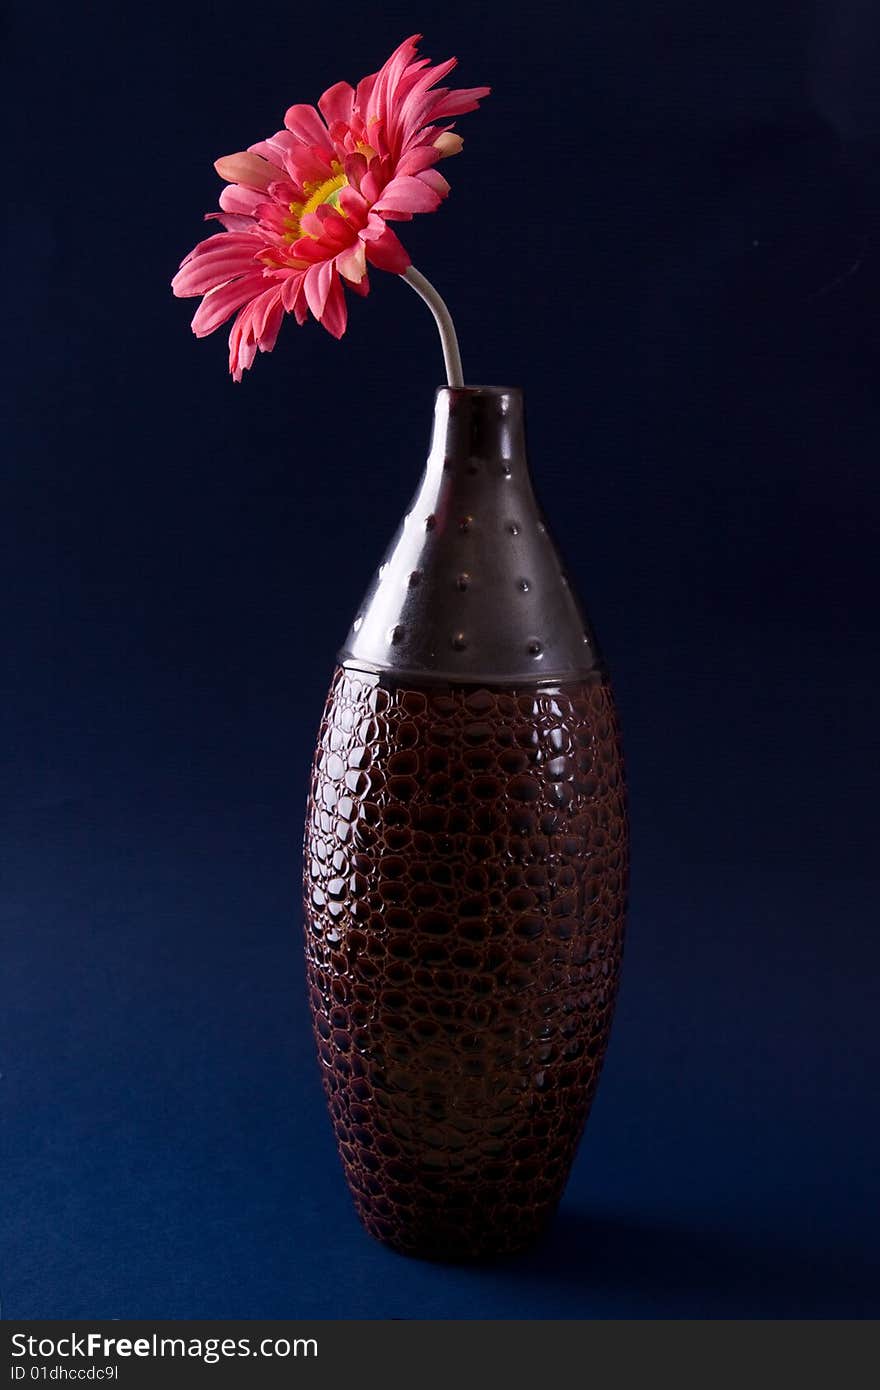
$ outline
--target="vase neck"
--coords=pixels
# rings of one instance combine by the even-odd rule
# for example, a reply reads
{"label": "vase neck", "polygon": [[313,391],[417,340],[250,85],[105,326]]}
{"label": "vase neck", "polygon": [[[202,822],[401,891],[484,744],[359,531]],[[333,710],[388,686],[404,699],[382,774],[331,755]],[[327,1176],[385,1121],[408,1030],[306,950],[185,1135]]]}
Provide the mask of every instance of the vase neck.
{"label": "vase neck", "polygon": [[517,388],[466,387],[439,389],[436,396],[431,444],[425,475],[437,481],[442,473],[450,474],[457,484],[467,477],[473,481],[463,489],[481,496],[516,478],[520,482],[528,473],[522,393]]}
{"label": "vase neck", "polygon": [[438,390],[430,452],[416,494],[389,548],[339,655],[343,661],[394,674],[450,681],[516,683],[572,678],[594,670],[599,662],[595,641],[566,578],[532,487],[527,456],[521,391],[515,388],[469,387]]}

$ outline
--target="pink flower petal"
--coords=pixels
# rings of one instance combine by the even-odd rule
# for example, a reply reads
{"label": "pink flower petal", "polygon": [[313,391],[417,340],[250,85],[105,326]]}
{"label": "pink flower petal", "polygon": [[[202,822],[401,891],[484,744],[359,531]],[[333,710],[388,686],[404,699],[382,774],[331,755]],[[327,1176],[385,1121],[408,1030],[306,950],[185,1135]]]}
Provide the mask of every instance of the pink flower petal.
{"label": "pink flower petal", "polygon": [[341,190],[338,200],[339,206],[357,231],[365,225],[369,211],[368,203],[362,195],[353,188],[349,187]]}
{"label": "pink flower petal", "polygon": [[321,221],[314,212],[312,213],[306,213],[300,220],[300,227],[301,233],[305,236],[318,241],[321,239],[323,230]]}
{"label": "pink flower petal", "polygon": [[440,134],[433,143],[441,158],[453,156],[461,152],[464,142],[461,136],[454,132],[447,131]]}
{"label": "pink flower petal", "polygon": [[344,170],[349,186],[359,189],[362,180],[368,169],[367,161],[363,154],[357,153],[346,154],[343,164]]}
{"label": "pink flower petal", "polygon": [[184,264],[198,257],[202,257],[219,252],[227,252],[232,248],[238,248],[244,250],[250,249],[252,254],[256,251],[256,246],[253,237],[247,233],[230,232],[223,232],[214,234],[197,243],[184,259]]}
{"label": "pink flower petal", "polygon": [[321,228],[321,239],[327,244],[338,249],[354,243],[357,234],[348,221],[337,209],[325,205],[318,208],[315,214]]}
{"label": "pink flower petal", "polygon": [[402,157],[397,166],[397,175],[416,175],[437,163],[441,156],[440,152],[435,145],[420,145],[412,148]]}
{"label": "pink flower petal", "polygon": [[442,89],[438,92],[430,92],[440,81],[452,71],[457,64],[457,60],[452,58],[415,76],[404,96],[401,91],[395,110],[395,123],[400,134],[414,134],[420,126],[426,123],[425,112],[431,110],[441,95],[445,94],[446,89]]}
{"label": "pink flower petal", "polygon": [[449,183],[439,171],[433,168],[429,168],[424,170],[416,177],[426,185],[442,199],[448,196],[450,189]]}
{"label": "pink flower petal", "polygon": [[275,285],[257,298],[253,303],[253,333],[261,351],[271,351],[275,344],[283,315],[281,286]]}
{"label": "pink flower petal", "polygon": [[291,251],[294,258],[310,265],[321,263],[330,259],[332,253],[328,254],[328,248],[319,238],[306,236],[292,245]]}
{"label": "pink flower petal", "polygon": [[252,217],[239,214],[209,213],[205,215],[205,220],[218,220],[229,232],[248,232],[252,235],[259,235],[259,230]]}
{"label": "pink flower petal", "polygon": [[293,180],[299,181],[298,162],[300,155],[304,148],[302,142],[292,133],[284,128],[270,137],[249,147],[249,151],[263,156],[286,171]]}
{"label": "pink flower petal", "polygon": [[284,177],[284,170],[257,155],[247,152],[241,152],[217,159],[214,166],[218,174],[229,183],[238,183],[252,189],[268,190],[270,183]]}
{"label": "pink flower petal", "polygon": [[295,273],[286,277],[282,285],[282,306],[287,313],[293,311],[298,300],[303,299],[303,273]]}
{"label": "pink flower petal", "polygon": [[369,293],[370,287],[368,276],[366,274],[361,281],[356,283],[348,281],[346,283],[348,289],[362,297],[366,297]]}
{"label": "pink flower petal", "polygon": [[347,309],[344,292],[338,277],[333,276],[320,321],[325,329],[338,339],[342,337],[345,331],[347,323]]}
{"label": "pink flower petal", "polygon": [[373,161],[367,172],[361,180],[360,191],[363,197],[369,205],[373,205],[380,195],[385,181],[379,179],[375,165],[378,161]]}
{"label": "pink flower petal", "polygon": [[275,234],[273,240],[283,239],[291,228],[289,205],[280,205],[273,200],[269,202],[265,201],[258,206],[255,215],[262,229]]}
{"label": "pink flower petal", "polygon": [[214,289],[204,297],[196,312],[192,321],[192,330],[197,337],[205,337],[217,329],[233,312],[255,296],[263,287],[265,282],[261,272],[255,272]]}
{"label": "pink flower petal", "polygon": [[375,211],[386,214],[401,213],[410,215],[414,213],[435,211],[440,201],[438,194],[420,179],[404,175],[393,179],[376,200],[374,205]]}
{"label": "pink flower petal", "polygon": [[367,112],[378,74],[374,73],[365,77],[359,82],[355,92],[354,109],[359,112],[365,117]]}
{"label": "pink flower petal", "polygon": [[355,93],[349,83],[342,81],[327,89],[318,102],[318,107],[328,126],[332,126],[334,122],[349,123],[351,119]]}
{"label": "pink flower petal", "polygon": [[396,274],[402,274],[411,263],[409,255],[391,228],[386,226],[379,237],[366,241],[366,255],[368,260],[378,268]]}
{"label": "pink flower petal", "polygon": [[365,252],[365,245],[362,241],[358,240],[353,247],[338,255],[335,262],[339,274],[352,284],[358,284],[367,275]]}
{"label": "pink flower petal", "polygon": [[229,339],[230,359],[230,369],[235,380],[240,380],[243,371],[252,365],[256,351],[267,352],[274,348],[284,315],[282,300],[282,285],[275,282],[241,309],[233,324]]}
{"label": "pink flower petal", "polygon": [[305,296],[310,310],[316,319],[321,319],[334,275],[332,263],[325,261],[309,269],[305,274],[304,283]]}
{"label": "pink flower petal", "polygon": [[229,370],[235,382],[241,382],[244,371],[251,367],[256,356],[257,347],[255,343],[242,340],[243,326],[246,319],[247,309],[244,309],[234,323],[230,335]]}
{"label": "pink flower petal", "polygon": [[255,271],[253,242],[249,253],[234,250],[227,254],[217,254],[186,261],[172,280],[172,290],[176,297],[189,297],[206,294],[238,277]]}
{"label": "pink flower petal", "polygon": [[454,89],[445,94],[433,111],[431,117],[432,121],[462,114],[477,109],[479,101],[491,93],[491,88],[486,86],[467,89]]}
{"label": "pink flower petal", "polygon": [[265,353],[273,350],[276,344],[278,336],[284,317],[284,310],[279,296],[273,303],[265,317],[259,342],[259,350]]}
{"label": "pink flower petal", "polygon": [[284,125],[305,144],[333,150],[327,129],[315,107],[305,104],[297,104],[290,107],[285,114]]}
{"label": "pink flower petal", "polygon": [[244,187],[237,184],[231,184],[221,191],[219,202],[221,209],[227,212],[254,216],[257,206],[265,200],[265,192],[258,190]]}

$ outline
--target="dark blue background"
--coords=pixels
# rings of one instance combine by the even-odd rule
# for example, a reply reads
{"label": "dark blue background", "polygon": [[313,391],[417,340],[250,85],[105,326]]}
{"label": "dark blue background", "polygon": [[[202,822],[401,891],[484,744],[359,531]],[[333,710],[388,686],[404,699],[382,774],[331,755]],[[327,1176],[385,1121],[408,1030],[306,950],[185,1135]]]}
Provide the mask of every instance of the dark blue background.
{"label": "dark blue background", "polygon": [[[880,22],[860,0],[781,6],[547,2],[529,12],[498,0],[429,0],[419,6],[57,3],[12,5],[7,47],[4,191],[13,204],[5,261],[4,692],[1,1300],[6,1317],[861,1316],[878,1309],[877,576],[880,397]],[[300,951],[298,855],[309,756],[335,649],[422,465],[440,357],[430,319],[407,288],[380,272],[340,345],[316,327],[284,326],[278,348],[237,388],[225,376],[225,334],[197,344],[167,283],[219,192],[211,161],[276,129],[287,105],[373,68],[415,28],[433,59],[459,53],[461,83],[494,85],[482,112],[466,118],[448,206],[402,229],[408,248],[455,308],[469,380],[522,383],[528,394],[533,470],[614,669],[627,740],[635,853],[630,942],[617,1022],[602,1087],[558,1222],[537,1253],[496,1267],[461,1269],[408,1262],[371,1243],[355,1222],[333,1150],[306,1018]]]}

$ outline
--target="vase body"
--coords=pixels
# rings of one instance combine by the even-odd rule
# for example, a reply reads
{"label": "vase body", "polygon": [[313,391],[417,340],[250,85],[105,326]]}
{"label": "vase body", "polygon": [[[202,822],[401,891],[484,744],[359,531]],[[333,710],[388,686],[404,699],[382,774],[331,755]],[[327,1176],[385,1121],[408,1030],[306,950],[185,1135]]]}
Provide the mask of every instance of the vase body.
{"label": "vase body", "polygon": [[435,1258],[475,1258],[520,1250],[539,1234],[562,1193],[597,1083],[608,1039],[622,952],[628,862],[624,782],[616,711],[594,637],[564,575],[528,475],[519,392],[494,387],[439,391],[431,452],[420,485],[348,635],[328,695],[314,760],[305,834],[304,901],[309,994],[326,1094],[348,1184],[361,1218],[371,1234],[405,1252]]}

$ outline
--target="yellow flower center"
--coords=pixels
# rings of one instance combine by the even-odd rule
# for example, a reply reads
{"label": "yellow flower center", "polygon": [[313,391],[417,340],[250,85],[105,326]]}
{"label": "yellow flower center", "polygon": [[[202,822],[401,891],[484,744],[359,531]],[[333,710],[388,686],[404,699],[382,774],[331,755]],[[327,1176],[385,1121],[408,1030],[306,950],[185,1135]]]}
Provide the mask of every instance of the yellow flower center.
{"label": "yellow flower center", "polygon": [[287,230],[284,235],[284,241],[288,244],[295,242],[304,234],[300,225],[303,217],[316,212],[319,207],[326,204],[332,207],[342,216],[346,216],[344,209],[339,206],[339,196],[343,188],[348,187],[348,181],[339,162],[335,160],[331,166],[332,172],[330,177],[323,181],[306,183],[303,187],[308,199],[304,202],[290,202],[289,207],[290,217],[284,220]]}
{"label": "yellow flower center", "polygon": [[[299,213],[299,218],[316,211],[318,207],[324,204],[328,204],[340,212],[338,201],[341,190],[349,184],[344,172],[340,171],[316,186],[307,184],[306,190],[311,194]],[[334,169],[339,169],[338,165],[334,164]]]}

